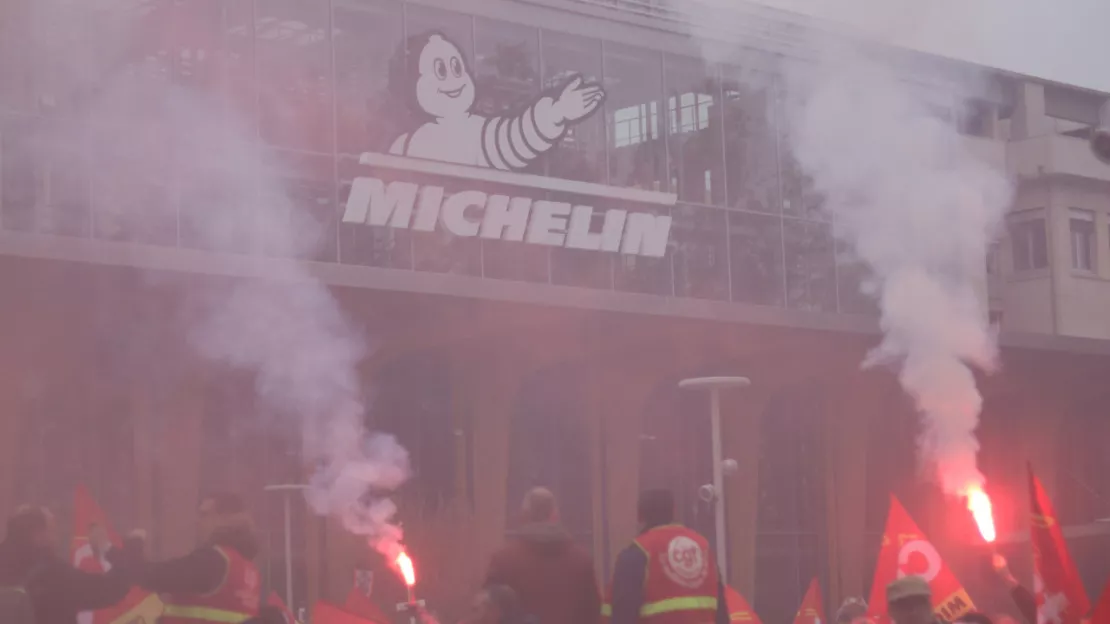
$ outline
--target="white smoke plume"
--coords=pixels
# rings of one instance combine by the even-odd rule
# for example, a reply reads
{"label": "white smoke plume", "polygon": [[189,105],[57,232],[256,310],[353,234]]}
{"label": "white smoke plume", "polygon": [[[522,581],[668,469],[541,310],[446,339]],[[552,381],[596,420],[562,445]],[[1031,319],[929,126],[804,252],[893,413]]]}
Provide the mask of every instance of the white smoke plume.
{"label": "white smoke plume", "polygon": [[[894,59],[905,57],[830,31],[812,30],[800,37],[814,58],[782,65],[781,72],[785,91],[787,147],[824,202],[823,209],[834,219],[834,232],[873,273],[868,290],[878,298],[884,339],[863,365],[888,364],[896,368],[901,385],[914,401],[923,421],[919,440],[922,466],[934,470],[945,492],[962,497],[985,482],[975,460],[979,446],[975,434],[982,402],[971,367],[992,371],[996,361],[996,344],[985,307],[985,265],[989,245],[996,236],[1013,194],[1005,173],[976,155],[950,119],[942,118],[928,96],[940,89],[940,102],[984,87],[966,80],[954,86],[952,76],[922,75],[930,65],[916,62],[911,67]],[[677,0],[676,6],[699,10],[699,31],[727,32],[730,18],[741,33],[751,25],[735,22],[745,14],[722,5],[706,12],[707,3]],[[872,21],[883,15],[904,18],[906,14],[888,11],[883,2],[856,3]],[[727,60],[728,53],[706,41],[711,61]],[[966,14],[952,16],[951,29],[966,26]],[[902,18],[886,32],[904,32],[908,26]],[[850,12],[853,2],[841,2],[836,9]]]}
{"label": "white smoke plume", "polygon": [[[314,252],[322,226],[284,192],[280,166],[254,141],[255,131],[221,99],[168,79],[166,59],[155,54],[135,59],[133,44],[144,36],[150,42],[149,4],[132,0],[36,0],[31,4],[32,48],[37,74],[51,78],[49,100],[55,107],[46,120],[35,124],[37,155],[49,162],[74,151],[90,156],[84,164],[64,173],[80,180],[91,174],[103,187],[93,194],[93,214],[131,229],[156,226],[159,210],[174,216],[162,204],[176,196],[181,206],[175,227],[190,234],[200,248],[226,249],[236,241],[252,240],[255,252],[263,249],[269,257],[255,259],[271,278],[229,279],[160,274],[152,277],[161,285],[181,289],[189,308],[184,339],[204,359],[254,374],[261,409],[292,436],[303,439],[302,460],[314,469],[305,498],[316,513],[338,518],[349,531],[365,536],[390,559],[396,554],[401,537],[390,495],[409,475],[408,453],[390,436],[371,432],[365,427],[368,398],[361,387],[356,367],[368,353],[367,339],[348,320],[330,291],[297,260]],[[149,186],[174,189],[164,196],[149,196]]]}

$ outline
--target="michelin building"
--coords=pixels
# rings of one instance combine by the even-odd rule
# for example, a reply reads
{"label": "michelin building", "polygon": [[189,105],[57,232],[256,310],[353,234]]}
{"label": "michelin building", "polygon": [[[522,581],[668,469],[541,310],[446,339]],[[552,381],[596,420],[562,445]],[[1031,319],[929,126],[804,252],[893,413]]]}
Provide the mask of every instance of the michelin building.
{"label": "michelin building", "polygon": [[[867,271],[833,238],[832,225],[786,149],[776,65],[783,56],[806,58],[789,33],[813,27],[792,16],[745,7],[744,51],[727,64],[705,64],[685,32],[684,15],[647,0],[153,0],[128,4],[142,32],[122,46],[127,68],[214,94],[249,120],[250,140],[270,155],[282,190],[322,226],[310,258],[302,258],[376,347],[358,371],[374,395],[371,425],[395,434],[411,452],[416,475],[400,494],[401,513],[426,598],[449,612],[467,603],[527,488],[546,484],[560,496],[565,524],[594,554],[600,576],[636,531],[635,498],[642,486],[670,487],[677,493],[684,522],[712,536],[714,511],[697,493],[712,477],[707,399],[676,388],[682,378],[712,374],[747,375],[753,385],[724,399],[724,446],[740,469],[726,480],[729,578],[767,622],[791,619],[811,578],[819,577],[830,605],[867,591],[890,494],[896,493],[979,602],[999,599],[972,548],[971,520],[917,478],[913,457],[917,417],[889,370],[859,371],[859,363],[878,338],[876,305],[859,289]],[[256,418],[253,379],[204,364],[183,345],[179,323],[191,302],[157,276],[182,273],[198,283],[267,278],[275,254],[249,232],[215,241],[187,227],[187,212],[205,209],[167,149],[132,156],[163,168],[148,179],[114,179],[95,165],[105,152],[36,148],[36,130],[66,122],[54,79],[36,65],[27,1],[6,0],[0,63],[0,312],[7,329],[0,338],[0,510],[31,500],[66,509],[76,484],[85,482],[120,527],[147,526],[159,555],[181,552],[194,540],[192,510],[201,492],[232,487],[251,496],[267,538],[268,582],[285,587],[281,500],[262,488],[305,479],[296,443]],[[941,78],[921,90],[978,155],[1004,168],[1019,182],[1004,236],[984,261],[983,292],[1002,337],[1002,371],[979,381],[985,395],[981,463],[993,489],[1000,528],[1022,573],[1026,462],[1032,462],[1055,501],[1092,594],[1110,572],[1101,518],[1110,514],[1106,380],[1110,374],[1110,168],[1091,155],[1087,139],[1106,94],[996,71],[990,92],[972,98]],[[292,563],[296,607],[321,598],[342,602],[355,569],[379,566],[343,529],[295,507]],[[968,69],[953,61],[914,57],[939,77]],[[71,44],[93,46],[105,34],[89,25]],[[374,582],[388,596],[387,572]]]}

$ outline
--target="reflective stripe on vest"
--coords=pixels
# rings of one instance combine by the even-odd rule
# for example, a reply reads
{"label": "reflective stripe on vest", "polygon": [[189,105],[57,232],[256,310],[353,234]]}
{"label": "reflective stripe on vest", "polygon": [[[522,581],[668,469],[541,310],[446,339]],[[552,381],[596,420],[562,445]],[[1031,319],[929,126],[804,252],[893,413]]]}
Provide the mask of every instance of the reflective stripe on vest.
{"label": "reflective stripe on vest", "polygon": [[209,622],[214,622],[228,624],[237,624],[251,618],[250,614],[205,607],[164,605],[163,617],[188,619]]}
{"label": "reflective stripe on vest", "polygon": [[[691,597],[687,596],[668,599],[645,604],[640,608],[639,615],[643,617],[678,611],[695,610],[717,610],[718,602],[715,597]],[[604,603],[601,607],[601,615],[609,618],[612,614],[612,606]]]}

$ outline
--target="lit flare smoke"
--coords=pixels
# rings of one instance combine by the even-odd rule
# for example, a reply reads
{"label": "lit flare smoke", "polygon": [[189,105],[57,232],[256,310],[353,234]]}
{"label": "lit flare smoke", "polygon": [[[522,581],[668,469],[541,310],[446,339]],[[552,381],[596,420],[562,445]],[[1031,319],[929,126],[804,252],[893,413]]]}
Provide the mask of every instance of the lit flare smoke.
{"label": "lit flare smoke", "polygon": [[[784,63],[781,70],[785,92],[787,146],[834,221],[834,232],[872,272],[866,290],[878,298],[884,340],[869,355],[863,365],[889,364],[897,368],[900,382],[924,418],[919,443],[922,464],[934,470],[945,492],[963,497],[985,483],[975,461],[979,446],[975,434],[982,402],[971,367],[990,372],[996,365],[996,339],[987,321],[985,268],[988,246],[998,232],[1013,191],[1005,174],[973,153],[952,122],[937,116],[927,99],[935,89],[910,84],[952,84],[952,76],[924,76],[926,64],[900,68],[889,50],[864,49],[863,44],[831,33],[784,28],[784,32],[816,53],[814,61]],[[673,0],[675,7],[694,17],[692,30],[709,62],[737,62],[720,42],[731,32],[766,32],[744,22],[751,9],[721,1]],[[855,2],[862,14],[885,15],[877,2]],[[977,92],[982,85],[962,82],[964,92]],[[955,92],[941,93],[940,104]]]}
{"label": "lit flare smoke", "polygon": [[[279,166],[255,140],[255,131],[229,110],[226,101],[175,83],[167,77],[160,53],[136,58],[128,43],[156,40],[150,29],[166,26],[172,15],[152,13],[154,5],[139,5],[130,0],[35,0],[31,17],[33,45],[28,55],[38,63],[37,74],[52,79],[53,100],[71,109],[37,130],[40,155],[49,159],[75,151],[93,157],[82,172],[73,167],[61,175],[108,180],[112,194],[93,194],[93,214],[107,215],[141,229],[151,216],[141,210],[119,211],[119,205],[162,210],[173,195],[151,199],[138,191],[146,184],[175,185],[180,207],[178,230],[191,232],[200,248],[227,249],[229,241],[251,241],[272,257],[252,259],[267,276],[242,279],[196,278],[186,275],[150,274],[151,281],[181,289],[188,306],[186,340],[203,358],[254,374],[260,409],[283,431],[303,441],[302,460],[314,469],[305,498],[315,512],[338,518],[349,531],[366,536],[390,558],[399,550],[400,528],[391,522],[397,509],[388,497],[409,475],[408,454],[391,436],[367,432],[365,395],[356,368],[368,352],[366,340],[350,323],[329,290],[297,260],[313,253],[322,227],[286,194]],[[95,51],[72,45],[75,41],[95,46]]]}

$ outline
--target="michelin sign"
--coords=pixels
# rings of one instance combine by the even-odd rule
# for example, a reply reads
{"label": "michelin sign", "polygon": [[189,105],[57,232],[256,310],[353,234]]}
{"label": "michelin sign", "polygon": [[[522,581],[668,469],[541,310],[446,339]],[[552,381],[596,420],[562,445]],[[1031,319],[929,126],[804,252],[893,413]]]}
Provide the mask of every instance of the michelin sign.
{"label": "michelin sign", "polygon": [[484,116],[474,110],[476,83],[461,50],[440,32],[432,32],[410,38],[406,49],[408,100],[418,115],[420,123],[394,140],[388,154],[363,153],[359,163],[373,167],[441,175],[467,180],[503,184],[521,190],[497,194],[476,190],[460,190],[450,193],[442,186],[361,176],[354,179],[342,219],[344,223],[432,232],[440,227],[453,235],[654,257],[665,256],[671,225],[671,216],[618,209],[606,209],[598,224],[592,206],[541,198],[549,192],[627,200],[633,202],[673,205],[675,196],[539,176],[520,172],[559,145],[573,126],[597,112],[606,98],[602,86],[574,75],[558,89],[542,93],[512,115]]}

